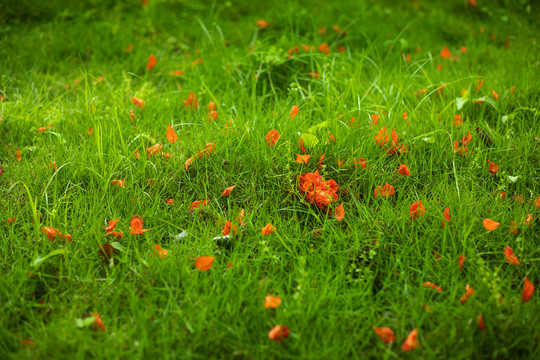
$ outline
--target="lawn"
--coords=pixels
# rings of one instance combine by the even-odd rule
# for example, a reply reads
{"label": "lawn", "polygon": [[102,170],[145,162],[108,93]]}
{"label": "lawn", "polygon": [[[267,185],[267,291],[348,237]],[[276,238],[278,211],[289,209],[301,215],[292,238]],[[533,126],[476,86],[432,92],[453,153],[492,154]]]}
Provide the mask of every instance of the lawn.
{"label": "lawn", "polygon": [[540,282],[540,48],[537,4],[528,0],[376,1],[250,1],[96,0],[35,2],[8,0],[0,15],[0,247],[0,359],[211,359],[325,359],[368,358],[531,359],[540,357]]}

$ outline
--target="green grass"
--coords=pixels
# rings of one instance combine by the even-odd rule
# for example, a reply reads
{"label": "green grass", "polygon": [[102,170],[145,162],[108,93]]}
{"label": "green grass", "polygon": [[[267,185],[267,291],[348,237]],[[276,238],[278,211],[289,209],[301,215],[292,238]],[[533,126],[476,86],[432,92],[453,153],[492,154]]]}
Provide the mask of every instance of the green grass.
{"label": "green grass", "polygon": [[[527,304],[520,299],[525,277],[540,285],[539,208],[534,205],[540,195],[539,47],[535,5],[527,1],[481,2],[474,9],[463,1],[405,2],[307,1],[267,3],[150,0],[145,7],[137,1],[83,1],[72,4],[58,0],[42,3],[12,1],[1,16],[0,121],[0,215],[0,358],[170,358],[329,359],[358,358],[535,358],[539,356],[540,316],[537,290]],[[338,183],[338,199],[330,208],[343,203],[346,217],[341,221],[309,204],[298,190],[298,175],[317,170],[321,154],[325,153],[321,175]],[[409,152],[391,157],[373,139],[380,128],[394,129]],[[235,223],[240,209],[245,209],[245,226],[231,239],[215,241],[227,220]],[[290,327],[291,334],[283,343],[270,340],[267,333],[278,323]],[[72,235],[72,242],[49,240],[41,230],[45,225]],[[386,346],[375,334],[371,326],[392,328],[397,342]],[[106,327],[105,333],[77,322],[98,311]],[[405,353],[400,348],[412,329],[417,329],[421,348]],[[212,141],[216,150],[185,169],[184,162]],[[104,236],[107,222],[118,217],[122,240]],[[130,218],[140,214],[148,233],[130,235]],[[408,206],[420,199],[426,208],[425,216],[411,221]],[[112,261],[99,256],[99,246],[112,242],[119,250]],[[197,256],[215,256],[212,269],[203,272],[194,267]],[[395,194],[387,199],[373,196],[374,189],[387,183],[395,186]],[[145,155],[147,147],[159,142],[171,158]],[[470,132],[469,154],[454,153],[453,146]],[[307,166],[296,163],[301,135],[310,158]],[[278,309],[264,309],[266,294],[277,294],[283,301]],[[274,147],[268,147],[264,136],[273,128],[282,134]],[[200,100],[197,111],[182,104],[192,90]],[[510,245],[521,264],[509,265],[503,253]],[[215,101],[218,119],[208,122],[206,104]],[[210,204],[199,211],[188,210],[190,202],[208,199]],[[169,144],[165,134],[170,123],[178,134],[178,142]],[[490,232],[481,223],[487,217],[502,224]],[[459,302],[469,284],[475,292],[464,305]],[[268,222],[277,228],[274,233],[262,237],[261,230]],[[400,163],[409,166],[411,177],[396,174]],[[457,59],[443,59],[439,54],[445,45]],[[168,250],[166,258],[155,256],[155,243]],[[145,70],[150,53],[158,58],[154,69]],[[519,224],[517,237],[507,231],[511,220]],[[144,110],[133,106],[132,96],[145,100]],[[487,159],[500,167],[498,174],[489,173]],[[442,228],[444,208],[449,207],[451,220]],[[254,26],[259,18],[270,24],[264,31]],[[428,281],[439,285],[442,293],[421,285]],[[301,109],[292,121],[288,115],[293,104]],[[225,187],[237,185],[229,197],[220,196]],[[328,56],[317,49],[325,41],[331,48]],[[454,128],[454,114],[461,114],[464,124]],[[462,90],[467,88],[466,103],[458,110]],[[484,332],[476,324],[481,313],[487,328]],[[361,157],[367,159],[365,170],[353,162]],[[125,189],[110,183],[125,178]],[[287,50],[295,46],[301,49],[290,58]],[[347,32],[344,36],[331,29],[334,24]],[[381,116],[376,127],[370,119],[373,114]],[[530,226],[523,224],[529,213],[534,219]],[[302,44],[315,46],[313,51],[302,51]],[[467,257],[460,271],[458,261],[460,255]],[[180,69],[184,72],[180,78],[169,73]],[[504,201],[495,195],[505,190]]]}

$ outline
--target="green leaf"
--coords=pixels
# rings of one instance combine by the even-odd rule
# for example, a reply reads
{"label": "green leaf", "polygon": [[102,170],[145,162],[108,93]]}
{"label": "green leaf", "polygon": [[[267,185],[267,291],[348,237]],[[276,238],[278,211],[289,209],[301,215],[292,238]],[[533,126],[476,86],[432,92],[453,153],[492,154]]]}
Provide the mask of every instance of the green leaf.
{"label": "green leaf", "polygon": [[142,138],[146,140],[151,144],[154,145],[156,142],[156,140],[151,136],[147,134],[142,133],[135,136],[135,137],[130,143],[130,144],[135,141],[139,138]]}
{"label": "green leaf", "polygon": [[67,141],[64,139],[60,133],[57,133],[55,132],[50,131],[47,133],[57,136],[60,143],[61,144],[65,144]]}
{"label": "green leaf", "polygon": [[[329,125],[329,121],[324,121],[320,123],[315,125],[308,129],[307,133],[314,133],[317,131],[321,129],[327,128]],[[305,139],[304,140],[305,142]]]}
{"label": "green leaf", "polygon": [[461,110],[463,107],[469,100],[468,98],[461,97],[457,97],[459,98],[456,98],[456,107],[458,111],[462,111]]}
{"label": "green leaf", "polygon": [[484,103],[488,104],[495,108],[496,108],[496,105],[494,101],[490,97],[484,96],[485,97],[481,97],[474,100],[476,102],[480,101]]}
{"label": "green leaf", "polygon": [[519,176],[512,176],[508,175],[507,178],[510,183],[516,183],[519,178]]}
{"label": "green leaf", "polygon": [[43,262],[51,257],[62,254],[65,254],[69,252],[69,250],[65,249],[58,249],[52,251],[46,255],[42,257],[39,257],[35,259],[32,265],[36,268],[40,266]]}
{"label": "green leaf", "polygon": [[124,251],[124,249],[122,245],[118,242],[112,242],[110,245],[114,248],[120,251]]}
{"label": "green leaf", "polygon": [[301,135],[302,140],[304,141],[304,145],[311,148],[312,147],[316,146],[319,142],[319,139],[315,135],[307,133],[305,133]]}
{"label": "green leaf", "polygon": [[80,328],[84,328],[89,326],[95,322],[96,320],[97,319],[93,316],[85,318],[84,319],[78,318],[75,319],[75,323],[76,327]]}
{"label": "green leaf", "polygon": [[435,137],[428,137],[426,138],[422,138],[422,139],[424,142],[432,144],[436,142],[436,141]]}

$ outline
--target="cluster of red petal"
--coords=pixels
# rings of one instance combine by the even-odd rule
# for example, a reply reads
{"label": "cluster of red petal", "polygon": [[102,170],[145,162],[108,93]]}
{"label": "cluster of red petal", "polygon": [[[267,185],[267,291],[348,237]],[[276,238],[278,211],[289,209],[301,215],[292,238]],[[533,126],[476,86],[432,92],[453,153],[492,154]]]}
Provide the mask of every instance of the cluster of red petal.
{"label": "cluster of red petal", "polygon": [[298,178],[299,182],[300,192],[305,195],[310,204],[315,204],[319,209],[327,208],[332,201],[337,201],[338,197],[337,193],[338,187],[337,183],[333,179],[326,180],[321,176],[317,170],[313,173],[304,173]]}

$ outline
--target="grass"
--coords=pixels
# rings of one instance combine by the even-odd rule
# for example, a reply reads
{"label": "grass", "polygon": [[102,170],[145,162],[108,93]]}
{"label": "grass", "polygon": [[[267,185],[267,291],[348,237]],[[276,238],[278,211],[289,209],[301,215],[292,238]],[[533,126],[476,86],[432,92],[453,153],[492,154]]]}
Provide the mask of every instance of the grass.
{"label": "grass", "polygon": [[[0,134],[0,240],[0,358],[318,358],[534,358],[539,356],[540,320],[537,291],[526,304],[521,298],[525,277],[538,286],[540,282],[538,220],[540,133],[538,110],[538,26],[532,1],[500,1],[467,6],[465,1],[404,2],[306,1],[265,3],[151,1],[147,5],[124,1],[33,4],[25,1],[8,4],[0,30],[1,71]],[[345,217],[340,221],[309,203],[298,189],[298,175],[315,171],[325,153],[321,174],[339,184],[338,198],[328,208],[344,205]],[[391,156],[373,140],[381,128],[394,129],[409,152]],[[245,209],[245,226],[229,239],[214,240],[228,220],[237,225],[240,209]],[[278,323],[291,329],[288,339],[274,343],[267,334]],[[389,345],[378,339],[371,326],[392,328],[397,340]],[[418,329],[419,348],[407,353],[400,348],[411,330]],[[52,243],[41,230],[50,226],[73,237],[71,243],[59,238]],[[118,218],[123,239],[105,237],[107,221]],[[144,219],[145,234],[130,235],[130,220],[136,214]],[[216,150],[185,168],[185,161],[212,142]],[[454,142],[472,133],[467,155],[453,152]],[[198,256],[215,256],[211,270],[201,271],[194,266]],[[425,216],[411,220],[408,207],[418,200],[425,205]],[[395,189],[393,196],[373,198],[374,189],[389,182]],[[146,156],[146,148],[158,142],[171,157]],[[265,296],[276,294],[283,300],[277,309],[264,309]],[[98,254],[101,244],[112,244],[117,250],[112,261]],[[307,165],[297,164],[301,136],[310,158]],[[275,146],[266,146],[265,135],[273,128],[281,135]],[[521,264],[509,265],[503,253],[510,245]],[[183,105],[192,90],[199,100],[197,110]],[[210,122],[206,105],[214,100],[219,118]],[[487,231],[482,224],[487,217],[501,223],[497,230]],[[107,331],[94,331],[94,312],[99,313]],[[174,144],[165,138],[169,123],[179,136]],[[202,210],[188,210],[192,201],[210,200]],[[475,292],[464,305],[459,302],[469,284]],[[409,166],[411,177],[396,174],[401,163]],[[150,53],[158,58],[154,69],[145,69]],[[267,222],[277,228],[269,236],[260,235]],[[155,243],[168,251],[167,257],[156,256]],[[144,109],[132,105],[133,96],[145,100]],[[507,231],[512,220],[518,224],[517,237]],[[488,160],[498,164],[499,173],[488,172]],[[421,286],[428,281],[439,285],[443,292]],[[254,26],[259,18],[269,22],[266,30]],[[288,114],[293,104],[301,109],[293,120]],[[487,328],[482,332],[476,321],[481,313]],[[329,56],[317,50],[325,42],[330,46]],[[442,227],[444,208],[449,208],[450,220]],[[455,59],[439,56],[446,45]],[[229,197],[221,196],[225,187],[236,186]],[[463,125],[453,126],[455,114],[462,116]],[[366,159],[366,169],[354,164],[360,158]],[[110,181],[126,179],[123,189]],[[460,271],[458,256],[466,256]],[[183,69],[182,77],[169,74]],[[346,34],[331,29],[337,24]],[[301,44],[315,47],[304,52]],[[372,115],[381,116],[375,126]]]}

